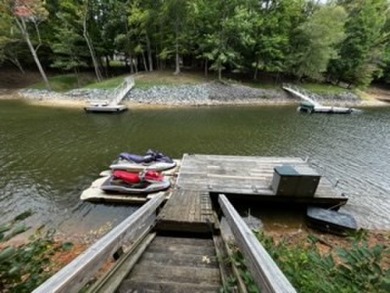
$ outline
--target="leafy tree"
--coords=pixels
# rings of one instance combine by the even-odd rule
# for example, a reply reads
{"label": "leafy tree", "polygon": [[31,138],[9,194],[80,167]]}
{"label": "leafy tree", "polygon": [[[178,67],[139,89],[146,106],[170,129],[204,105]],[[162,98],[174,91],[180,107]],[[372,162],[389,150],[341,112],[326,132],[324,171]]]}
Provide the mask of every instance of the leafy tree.
{"label": "leafy tree", "polygon": [[[40,23],[46,20],[48,13],[44,6],[43,2],[39,0],[19,0],[15,1],[9,0],[4,0],[1,5],[1,9],[5,14],[4,18],[11,17],[13,19],[23,38],[27,44],[36,64],[45,83],[47,88],[50,89],[51,87],[37,53],[42,44],[41,34],[39,28]],[[35,44],[32,39],[32,34],[34,34],[36,38]]]}
{"label": "leafy tree", "polygon": [[185,45],[185,40],[187,37],[187,18],[189,15],[187,12],[187,0],[168,0],[162,2],[161,11],[161,15],[160,16],[164,24],[166,24],[165,39],[162,45],[162,51],[159,56],[163,59],[171,58],[171,56],[174,56],[175,64],[175,70],[174,74],[180,74],[180,54],[186,51]]}
{"label": "leafy tree", "polygon": [[[249,33],[253,25],[251,20],[253,17],[253,11],[247,6],[248,2],[244,1],[231,0],[227,1],[214,1],[212,5],[206,1],[199,0],[192,3],[191,8],[191,14],[194,18],[193,23],[193,31],[199,32],[195,38],[199,41],[198,57],[207,59],[206,65],[211,62],[210,69],[217,71],[219,80],[222,80],[222,70],[226,69],[226,65],[235,68],[240,68],[242,59],[241,49],[249,46],[252,41]],[[197,24],[203,24],[207,24],[207,28],[197,27]]]}
{"label": "leafy tree", "polygon": [[[83,38],[78,34],[74,31],[74,27],[68,25],[68,23],[64,22],[63,26],[56,28],[55,39],[52,44],[52,50],[56,53],[56,57],[52,66],[66,70],[70,70],[74,71],[77,77],[80,68],[88,66],[86,61],[89,55],[85,49],[85,42]],[[60,15],[60,19],[62,18]]]}
{"label": "leafy tree", "polygon": [[[153,16],[156,16],[157,11],[153,10],[153,4],[150,3],[150,1],[135,1],[131,4],[128,19],[128,23],[130,30],[128,33],[129,39],[131,37],[132,43],[129,47],[130,51],[134,54],[141,54],[144,65],[145,71],[153,71],[153,62],[151,45],[150,36],[150,32],[153,20]],[[148,62],[146,61],[145,52],[147,52],[147,58]]]}
{"label": "leafy tree", "polygon": [[337,60],[338,54],[335,46],[343,40],[344,36],[344,26],[347,15],[343,7],[339,6],[322,6],[317,10],[303,23],[298,28],[298,34],[295,41],[295,52],[293,52],[294,59],[293,72],[299,79],[305,76],[318,80],[322,80],[322,75],[327,69],[328,64],[331,59]]}
{"label": "leafy tree", "polygon": [[4,13],[0,19],[0,30],[2,33],[0,36],[0,64],[6,61],[10,62],[14,65],[24,74],[24,70],[22,64],[20,61],[20,56],[25,50],[24,46],[21,44],[22,40],[20,33],[14,28],[14,23],[12,18],[9,14]]}
{"label": "leafy tree", "polygon": [[255,21],[253,33],[255,42],[251,52],[250,60],[252,61],[251,66],[255,68],[254,79],[256,79],[258,70],[274,73],[279,73],[288,70],[288,61],[291,57],[290,41],[295,38],[292,33],[296,26],[300,24],[303,19],[304,1],[298,0],[291,1],[287,0],[280,0],[272,1],[266,0],[261,2],[257,9],[257,17]]}
{"label": "leafy tree", "polygon": [[386,13],[389,3],[385,0],[359,0],[357,1],[340,1],[347,11],[349,16],[346,25],[346,38],[340,45],[340,58],[331,62],[328,70],[330,75],[336,82],[345,81],[351,84],[366,86],[371,82],[374,72],[378,70],[382,58],[387,37],[383,31],[386,20]]}
{"label": "leafy tree", "polygon": [[92,12],[97,0],[84,0],[82,5],[81,10],[78,10],[80,19],[82,22],[83,32],[83,36],[88,46],[88,47],[92,61],[95,72],[96,77],[98,81],[102,81],[102,76],[100,71],[99,64],[96,54],[95,48],[89,32],[89,23],[94,21],[94,19],[95,15],[90,12]]}

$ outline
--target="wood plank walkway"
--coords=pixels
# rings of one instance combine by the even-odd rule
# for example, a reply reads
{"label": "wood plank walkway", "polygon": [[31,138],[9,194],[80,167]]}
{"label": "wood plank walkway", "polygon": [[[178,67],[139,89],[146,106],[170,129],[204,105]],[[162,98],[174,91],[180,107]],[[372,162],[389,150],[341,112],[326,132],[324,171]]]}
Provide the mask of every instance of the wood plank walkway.
{"label": "wood plank walkway", "polygon": [[215,220],[213,216],[212,204],[208,192],[199,190],[179,189],[175,189],[164,207],[158,217],[157,229],[159,230],[193,232],[205,233],[212,232]]}
{"label": "wood plank walkway", "polygon": [[222,285],[218,261],[212,239],[201,239],[181,237],[171,237],[157,236],[151,243],[144,252],[134,268],[130,273],[122,282],[117,292],[186,292],[219,292]]}
{"label": "wood plank walkway", "polygon": [[158,217],[158,229],[165,230],[172,230],[192,232],[210,232],[214,224],[214,219],[210,195],[215,196],[219,194],[225,194],[228,198],[233,199],[287,203],[297,203],[312,204],[329,207],[344,205],[348,199],[335,191],[328,180],[322,177],[314,197],[284,196],[278,195],[270,188],[275,167],[287,164],[298,168],[309,167],[308,163],[300,158],[286,157],[282,158],[278,157],[229,156],[213,155],[191,155],[184,153],[175,188],[170,198]]}
{"label": "wood plank walkway", "polygon": [[[289,165],[300,170],[309,167],[308,163],[299,158],[199,155],[190,155],[184,154],[177,180],[169,198],[163,206],[166,195],[159,193],[132,215],[106,235],[83,254],[38,288],[33,292],[78,292],[113,253],[121,255],[116,266],[99,282],[92,287],[90,292],[218,292],[229,283],[233,275],[239,280],[237,286],[244,287],[236,268],[223,261],[227,256],[226,251],[229,243],[214,209],[218,210],[219,216],[225,217],[233,235],[234,241],[246,257],[249,269],[258,288],[267,293],[284,292],[296,293],[295,290],[256,238],[229,201],[230,198],[248,199],[259,202],[266,201],[292,202],[332,206],[346,204],[347,198],[336,193],[329,182],[323,177],[313,197],[278,195],[271,189],[271,185],[275,167]],[[216,201],[212,201],[214,195],[218,197]]]}

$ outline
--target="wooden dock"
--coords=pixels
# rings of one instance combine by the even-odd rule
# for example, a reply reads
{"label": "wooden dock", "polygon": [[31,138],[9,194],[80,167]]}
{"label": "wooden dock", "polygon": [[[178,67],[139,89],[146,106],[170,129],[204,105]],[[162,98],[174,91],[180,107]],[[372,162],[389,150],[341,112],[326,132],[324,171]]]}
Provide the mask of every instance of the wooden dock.
{"label": "wooden dock", "polygon": [[[108,273],[90,288],[88,292],[220,292],[221,288],[231,288],[235,292],[246,292],[244,283],[234,263],[223,261],[231,257],[229,247],[233,242],[245,257],[248,269],[261,292],[272,293],[281,292],[292,293],[296,291],[243,220],[228,199],[235,198],[256,201],[290,202],[333,206],[345,204],[348,199],[337,194],[326,179],[322,177],[314,196],[288,196],[278,195],[271,187],[275,167],[287,165],[303,169],[309,164],[300,158],[194,155],[184,154],[176,183],[168,200],[163,193],[156,194],[135,213],[111,231],[81,255],[34,291],[38,293],[49,292],[76,292],[83,288],[100,268],[114,253],[120,256],[115,265]],[[220,223],[223,218],[229,229],[224,229]],[[238,281],[233,286],[229,283],[233,279]]]}

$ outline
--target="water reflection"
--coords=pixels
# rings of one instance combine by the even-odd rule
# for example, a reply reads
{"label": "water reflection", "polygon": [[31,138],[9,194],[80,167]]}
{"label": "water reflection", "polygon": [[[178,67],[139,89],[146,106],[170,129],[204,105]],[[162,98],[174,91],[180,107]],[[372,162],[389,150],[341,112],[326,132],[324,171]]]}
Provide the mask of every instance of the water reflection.
{"label": "water reflection", "polygon": [[[30,106],[17,101],[0,101],[0,203],[2,211],[0,223],[29,208],[35,212],[34,221],[62,227],[66,230],[86,231],[108,222],[116,223],[134,211],[135,207],[98,205],[79,202],[79,195],[113,159],[122,151],[141,153],[150,148],[158,149],[178,159],[185,153],[273,156],[287,156],[310,157],[310,161],[320,173],[334,182],[338,181],[337,189],[350,197],[348,204],[344,209],[354,214],[361,225],[371,228],[390,228],[388,213],[390,206],[389,192],[390,156],[390,108],[368,109],[358,115],[308,115],[296,113],[295,107],[222,107],[149,110],[131,110],[120,115],[93,115],[83,113],[81,109],[58,109]],[[269,215],[263,214],[261,218],[265,225],[273,221],[273,214],[280,221],[288,222],[293,218],[269,209]]]}

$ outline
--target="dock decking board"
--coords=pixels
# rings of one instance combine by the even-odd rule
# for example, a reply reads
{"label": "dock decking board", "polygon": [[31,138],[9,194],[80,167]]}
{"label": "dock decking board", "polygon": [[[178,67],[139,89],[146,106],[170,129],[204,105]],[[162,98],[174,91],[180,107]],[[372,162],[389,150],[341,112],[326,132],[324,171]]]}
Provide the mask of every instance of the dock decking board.
{"label": "dock decking board", "polygon": [[173,191],[170,198],[158,216],[158,229],[163,230],[174,230],[190,232],[210,232],[211,226],[214,223],[213,212],[209,193],[199,190],[178,189]]}
{"label": "dock decking board", "polygon": [[275,167],[287,164],[297,167],[310,166],[307,162],[300,158],[284,157],[286,158],[273,157],[206,155],[192,155],[184,154],[181,163],[175,189],[159,215],[159,227],[163,230],[185,230],[189,228],[189,232],[210,232],[210,224],[214,223],[210,197],[222,193],[233,199],[238,199],[258,201],[271,201],[275,202],[316,204],[329,207],[346,204],[347,198],[337,193],[327,179],[322,177],[314,197],[278,196],[270,189]]}
{"label": "dock decking board", "polygon": [[159,227],[163,229],[174,229],[194,231],[210,231],[210,224],[214,223],[212,209],[209,194],[213,195],[223,193],[232,198],[237,199],[260,201],[291,202],[322,205],[327,206],[335,206],[345,204],[348,198],[337,194],[328,180],[322,177],[314,197],[295,197],[277,196],[270,188],[275,167],[288,164],[297,167],[308,166],[307,162],[300,158],[284,157],[286,158],[274,157],[229,156],[213,155],[192,155],[184,154],[181,163],[175,189],[162,211],[159,218]]}

